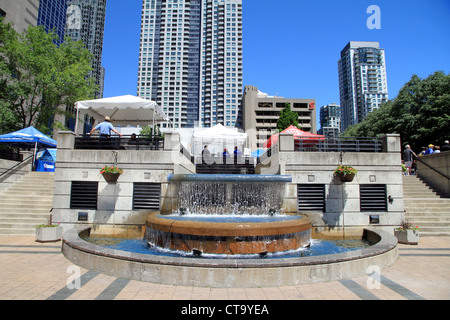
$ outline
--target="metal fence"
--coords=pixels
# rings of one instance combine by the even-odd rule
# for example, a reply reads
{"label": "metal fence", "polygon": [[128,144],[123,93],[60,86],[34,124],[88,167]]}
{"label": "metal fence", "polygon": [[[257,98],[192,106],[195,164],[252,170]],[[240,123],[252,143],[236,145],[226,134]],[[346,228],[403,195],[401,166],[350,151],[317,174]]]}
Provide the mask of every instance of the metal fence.
{"label": "metal fence", "polygon": [[377,138],[348,137],[350,138],[343,137],[343,138],[319,140],[315,141],[309,140],[304,141],[300,140],[295,140],[294,145],[295,151],[324,152],[359,152],[378,153],[382,152],[383,148],[383,141]]}
{"label": "metal fence", "polygon": [[164,138],[157,136],[147,137],[149,136],[125,136],[119,137],[115,136],[111,137],[95,136],[86,135],[84,136],[75,138],[75,149],[104,150],[164,150]]}

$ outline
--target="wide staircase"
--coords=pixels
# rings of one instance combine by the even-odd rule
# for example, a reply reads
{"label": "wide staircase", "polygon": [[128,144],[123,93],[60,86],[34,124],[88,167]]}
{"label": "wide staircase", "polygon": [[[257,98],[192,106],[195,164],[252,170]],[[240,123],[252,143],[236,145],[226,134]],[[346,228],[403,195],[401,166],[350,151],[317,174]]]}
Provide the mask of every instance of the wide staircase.
{"label": "wide staircase", "polygon": [[53,205],[54,181],[54,173],[50,172],[30,172],[18,180],[8,188],[0,193],[0,235],[11,235],[30,236],[35,234],[35,226],[38,225],[48,223],[50,212]]}
{"label": "wide staircase", "polygon": [[413,226],[419,226],[421,236],[450,236],[450,199],[441,197],[416,176],[403,176],[403,187],[405,210],[406,211],[405,215],[406,221],[410,222]]}

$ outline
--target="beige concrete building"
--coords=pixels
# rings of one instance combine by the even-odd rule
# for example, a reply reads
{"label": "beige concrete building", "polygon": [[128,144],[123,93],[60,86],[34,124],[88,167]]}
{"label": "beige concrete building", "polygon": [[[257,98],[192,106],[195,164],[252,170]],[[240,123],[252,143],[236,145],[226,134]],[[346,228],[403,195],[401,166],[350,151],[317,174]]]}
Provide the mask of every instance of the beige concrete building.
{"label": "beige concrete building", "polygon": [[36,26],[39,8],[39,0],[2,0],[0,3],[0,16],[5,16],[5,22],[12,22],[14,28],[17,32],[22,33],[27,30],[28,26],[31,25]]}
{"label": "beige concrete building", "polygon": [[316,133],[316,122],[315,99],[296,99],[273,96],[263,93],[254,86],[245,86],[245,88],[241,104],[242,128],[248,135],[248,147],[253,151],[263,147],[264,142],[276,131],[277,121],[279,117],[281,110],[285,107],[285,103],[290,103],[291,110],[298,113],[298,124],[301,129],[308,132]]}

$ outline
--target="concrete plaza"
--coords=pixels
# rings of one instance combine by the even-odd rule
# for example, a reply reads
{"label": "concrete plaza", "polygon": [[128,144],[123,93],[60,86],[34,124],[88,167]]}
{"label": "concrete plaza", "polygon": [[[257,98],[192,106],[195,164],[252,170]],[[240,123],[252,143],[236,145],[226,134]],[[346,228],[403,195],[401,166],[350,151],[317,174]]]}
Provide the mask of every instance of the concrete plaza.
{"label": "concrete plaza", "polygon": [[[399,244],[399,259],[391,266],[369,276],[362,276],[337,281],[277,287],[245,288],[215,288],[165,285],[118,278],[98,273],[75,266],[63,256],[60,249],[61,243],[37,243],[33,237],[0,236],[0,300],[248,300],[399,300],[450,300],[450,237],[422,237],[418,245],[407,245]],[[71,288],[74,284],[77,288]]]}

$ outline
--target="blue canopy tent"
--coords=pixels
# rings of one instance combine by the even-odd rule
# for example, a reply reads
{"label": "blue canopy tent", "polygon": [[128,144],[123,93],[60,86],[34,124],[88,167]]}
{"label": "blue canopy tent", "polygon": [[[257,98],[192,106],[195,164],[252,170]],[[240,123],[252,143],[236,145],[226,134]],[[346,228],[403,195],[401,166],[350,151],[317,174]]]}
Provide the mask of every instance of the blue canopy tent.
{"label": "blue canopy tent", "polygon": [[33,165],[35,159],[38,148],[47,147],[56,148],[57,144],[57,141],[45,135],[33,127],[29,127],[24,129],[14,132],[2,135],[0,135],[0,143],[3,143],[22,148],[34,148]]}
{"label": "blue canopy tent", "polygon": [[19,147],[26,147],[30,148],[38,146],[43,146],[52,148],[56,148],[57,144],[57,141],[45,135],[33,127],[29,127],[24,129],[14,132],[2,135],[0,135],[0,143],[7,143]]}

